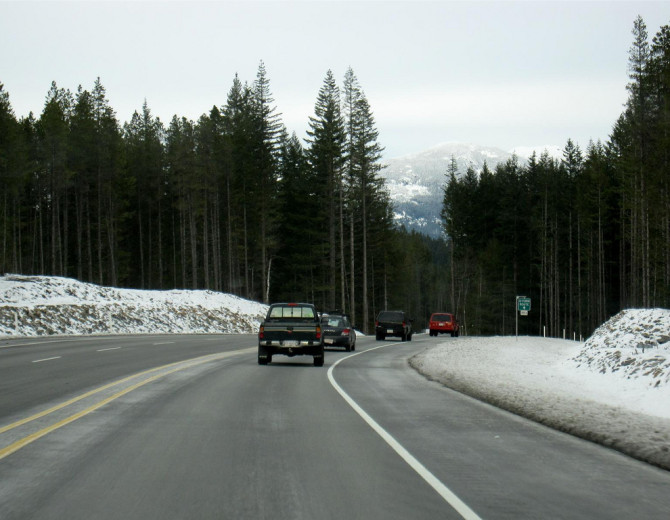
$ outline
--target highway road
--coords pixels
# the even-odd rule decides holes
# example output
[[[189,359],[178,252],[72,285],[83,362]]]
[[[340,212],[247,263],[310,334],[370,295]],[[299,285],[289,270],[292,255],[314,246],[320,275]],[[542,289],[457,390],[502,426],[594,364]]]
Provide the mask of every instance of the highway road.
[[[602,447],[553,430],[452,391],[415,373],[407,364],[408,357],[438,341],[459,341],[418,335],[409,343],[359,338],[356,352],[327,350],[324,368],[313,367],[311,358],[277,356],[269,366],[257,365],[254,335],[210,336],[131,336],[0,341],[0,517],[4,519],[349,519],[670,519],[670,473]]]

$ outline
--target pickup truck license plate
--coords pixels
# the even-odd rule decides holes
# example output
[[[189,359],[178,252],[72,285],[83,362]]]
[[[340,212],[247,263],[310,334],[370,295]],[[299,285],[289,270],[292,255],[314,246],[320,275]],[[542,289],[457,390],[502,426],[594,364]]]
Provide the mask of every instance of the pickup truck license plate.
[[[283,344],[286,347],[295,347],[299,346],[300,342],[296,340],[286,340],[288,341],[284,341]]]
[[[390,334],[392,334],[394,332],[393,329],[387,329],[387,333]]]

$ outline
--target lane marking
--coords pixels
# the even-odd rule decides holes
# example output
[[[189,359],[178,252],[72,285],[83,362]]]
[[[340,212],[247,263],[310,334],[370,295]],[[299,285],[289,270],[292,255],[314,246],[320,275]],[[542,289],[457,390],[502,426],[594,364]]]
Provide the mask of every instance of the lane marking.
[[[420,462],[389,433],[359,406],[334,379],[333,371],[341,362],[361,354],[389,346],[394,344],[386,344],[347,356],[336,361],[328,370],[328,378],[332,386],[343,398],[374,431],[425,481],[454,509],[466,520],[482,520],[479,516]]]
[[[15,452],[38,439],[84,416],[118,398],[142,386],[175,372],[196,366],[211,361],[223,359],[237,355],[257,351],[257,346],[215,354],[211,354],[190,359],[180,361],[146,370],[113,382],[92,390],[53,407],[8,425],[0,428],[0,434],[21,426],[65,408],[79,401],[113,387],[158,371],[173,368],[163,373],[154,375],[130,386],[98,402],[83,410],[23,438],[0,450],[0,460]]]
[[[69,338],[50,340],[29,342],[27,343],[12,343],[4,345],[0,345],[0,348],[11,348],[27,346],[43,345],[68,342],[96,341],[111,341],[117,339],[117,336],[113,337],[93,336],[82,337],[74,336]],[[15,341],[20,341],[15,338],[9,337],[4,338],[4,340]]]
[[[52,360],[59,359],[62,357],[60,356],[57,356],[53,357],[36,360],[33,360],[32,363],[38,363]]]
[[[168,341],[164,342],[154,342],[153,344],[154,346],[161,345],[173,344],[176,342],[172,341]]]
[[[103,352],[113,350],[121,349],[123,347],[110,347],[112,348],[98,349],[97,352]]]

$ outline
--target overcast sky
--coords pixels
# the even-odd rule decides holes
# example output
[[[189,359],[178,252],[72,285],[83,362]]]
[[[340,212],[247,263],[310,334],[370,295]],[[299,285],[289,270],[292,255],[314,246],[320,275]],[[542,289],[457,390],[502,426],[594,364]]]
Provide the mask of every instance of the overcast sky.
[[[328,68],[341,83],[347,68],[352,67],[373,109],[386,159],[421,151],[443,142],[458,141],[503,148],[554,145],[563,146],[569,137],[585,148],[589,140],[606,140],[626,98],[628,51],[632,42],[631,28],[638,13],[645,20],[650,38],[670,20],[670,2],[575,1],[553,2],[346,1],[144,2],[41,2],[0,2],[0,77],[17,117],[41,113],[51,82],[75,92],[79,84],[90,91],[99,76],[120,122],[128,121],[146,99],[152,112],[167,124],[174,114],[195,120],[214,105],[223,106],[236,72],[242,81],[254,82],[261,59],[265,64],[275,102],[287,129],[302,138]]]

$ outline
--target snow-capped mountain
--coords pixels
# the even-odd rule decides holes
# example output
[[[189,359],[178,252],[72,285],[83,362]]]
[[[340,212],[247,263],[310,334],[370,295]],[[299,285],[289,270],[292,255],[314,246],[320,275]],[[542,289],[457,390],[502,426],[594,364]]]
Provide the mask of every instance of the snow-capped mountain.
[[[482,169],[485,162],[492,171],[498,163],[504,162],[516,155],[522,164],[536,151],[539,155],[546,150],[552,157],[561,158],[561,149],[555,146],[535,147],[517,147],[508,152],[498,148],[465,143],[451,142],[440,144],[421,152],[387,160],[386,165],[381,174],[384,178],[394,207],[395,219],[397,224],[433,237],[439,237],[443,234],[440,215],[443,198],[443,188],[447,180],[446,173],[452,157],[456,160],[459,175],[464,175],[471,165],[478,173]]]

